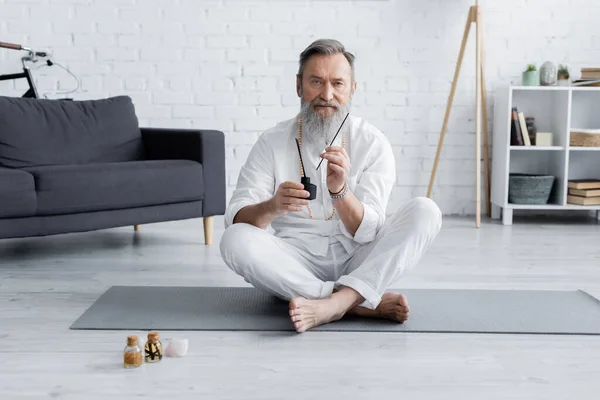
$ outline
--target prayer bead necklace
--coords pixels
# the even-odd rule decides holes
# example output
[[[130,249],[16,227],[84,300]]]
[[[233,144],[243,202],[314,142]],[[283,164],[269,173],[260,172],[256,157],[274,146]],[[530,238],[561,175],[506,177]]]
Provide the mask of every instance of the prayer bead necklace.
[[[301,150],[302,144],[302,119],[303,118],[299,117],[298,122],[298,139],[300,148]],[[331,220],[334,217],[336,210],[334,206],[331,214],[327,219],[327,221]],[[313,216],[312,211],[309,205],[305,206],[307,207],[310,219],[314,219]],[[342,147],[345,148],[346,143],[345,139],[346,141],[345,135],[342,135]],[[304,174],[304,170],[301,162],[300,164],[300,168],[301,176],[305,176]]]

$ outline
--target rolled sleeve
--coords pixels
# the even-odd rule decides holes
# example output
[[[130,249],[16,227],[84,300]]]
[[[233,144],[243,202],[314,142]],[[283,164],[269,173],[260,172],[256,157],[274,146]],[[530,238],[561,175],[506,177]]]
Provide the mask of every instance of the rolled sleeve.
[[[385,137],[381,135],[378,140],[374,141],[369,150],[369,157],[353,191],[354,194],[363,205],[364,210],[362,220],[353,236],[340,220],[340,229],[344,235],[358,243],[364,244],[373,241],[381,228],[385,222],[386,216],[386,210],[393,186],[396,180],[396,171],[395,160],[391,146]]]
[[[369,204],[363,204],[364,210],[362,220],[354,235],[351,234],[341,220],[340,223],[340,229],[344,235],[358,243],[367,243],[375,239],[377,233],[382,223],[382,218]]]
[[[227,208],[224,218],[225,224],[225,229],[232,225],[235,217],[240,210],[247,206],[259,203],[261,201],[252,201],[247,198],[243,199],[238,199],[240,200],[230,202],[230,204]]]

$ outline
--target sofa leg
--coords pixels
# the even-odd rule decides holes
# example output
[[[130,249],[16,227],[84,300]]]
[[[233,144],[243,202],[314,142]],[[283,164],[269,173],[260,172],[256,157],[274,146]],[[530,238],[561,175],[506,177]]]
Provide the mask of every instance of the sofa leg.
[[[204,217],[203,221],[204,231],[205,244],[207,245],[211,245],[212,243],[213,227],[214,216],[210,216],[208,217]]]
[[[134,231],[136,231],[136,232],[140,230],[140,225],[134,225]]]

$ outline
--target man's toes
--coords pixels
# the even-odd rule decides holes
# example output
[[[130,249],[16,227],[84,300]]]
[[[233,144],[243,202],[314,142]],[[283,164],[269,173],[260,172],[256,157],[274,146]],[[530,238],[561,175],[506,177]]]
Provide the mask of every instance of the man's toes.
[[[402,322],[408,319],[409,314],[408,313],[398,312],[396,314],[396,319],[401,322]]]
[[[401,294],[399,296],[399,304],[404,307],[408,308],[408,300],[405,295]]]
[[[397,306],[402,312],[407,313],[410,311],[407,298],[403,294],[399,294],[397,301]]]
[[[303,325],[302,321],[296,321],[298,322],[294,322],[294,326],[296,331],[299,332],[303,332],[304,330],[304,323]]]
[[[302,302],[304,299],[300,297],[298,297],[290,300],[289,305],[289,309],[292,310],[297,309],[301,307]]]

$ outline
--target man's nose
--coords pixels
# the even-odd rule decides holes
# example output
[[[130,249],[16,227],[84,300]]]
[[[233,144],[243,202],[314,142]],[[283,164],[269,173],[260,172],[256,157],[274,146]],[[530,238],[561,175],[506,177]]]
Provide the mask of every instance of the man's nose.
[[[324,85],[320,96],[322,99],[323,100],[328,102],[332,100],[333,98],[333,91],[332,86],[328,83]]]

